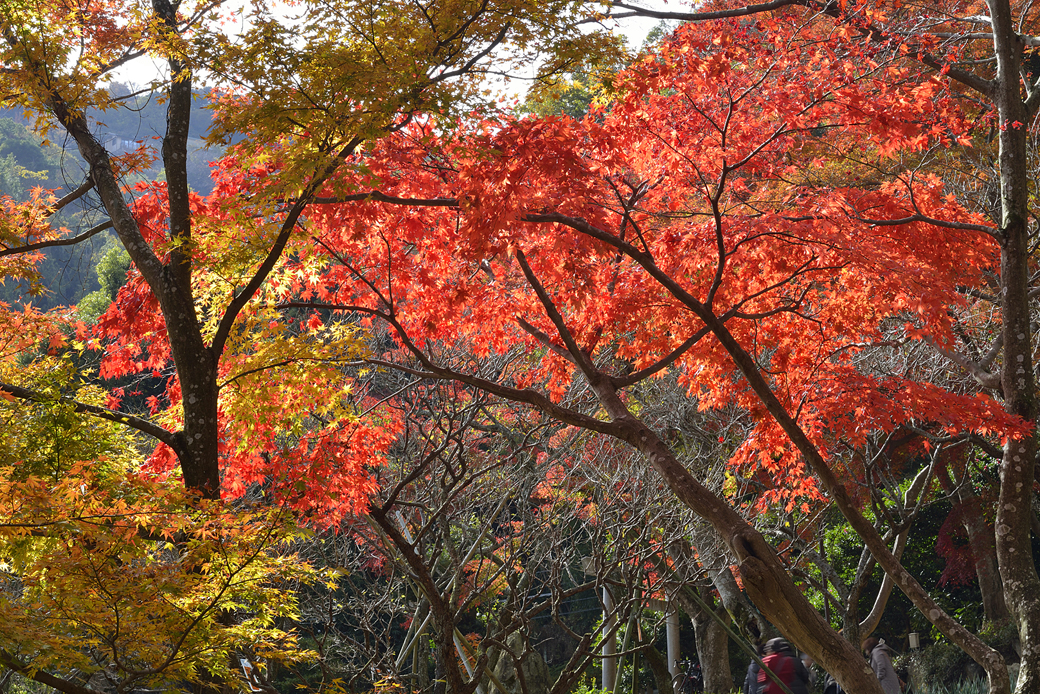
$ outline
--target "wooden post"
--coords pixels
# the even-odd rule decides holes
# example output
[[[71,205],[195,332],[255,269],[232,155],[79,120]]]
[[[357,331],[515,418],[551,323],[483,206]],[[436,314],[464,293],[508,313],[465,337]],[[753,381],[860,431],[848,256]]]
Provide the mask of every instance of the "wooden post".
[[[610,635],[604,639],[602,650],[602,689],[613,693],[616,679],[616,633],[615,629],[616,623],[616,617],[614,613],[614,605],[608,588],[604,585],[603,590],[604,632]]]
[[[667,603],[670,609],[666,617],[666,629],[668,668],[672,678],[673,686],[676,694],[681,683],[677,678],[680,673],[680,669],[677,662],[679,659],[679,619],[678,610],[673,601]]]

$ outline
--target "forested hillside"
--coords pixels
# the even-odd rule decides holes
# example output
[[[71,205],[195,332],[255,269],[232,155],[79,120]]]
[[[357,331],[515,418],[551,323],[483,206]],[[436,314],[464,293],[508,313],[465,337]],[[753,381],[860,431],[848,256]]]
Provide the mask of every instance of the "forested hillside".
[[[34,187],[49,189],[68,189],[78,187],[85,175],[84,164],[75,144],[66,138],[45,140],[31,130],[23,112],[16,109],[0,109],[0,195],[7,195],[18,201],[25,201]],[[40,268],[44,292],[28,296],[26,283],[12,282],[0,286],[0,301],[13,302],[28,300],[41,309],[77,304],[84,296],[98,289],[95,267],[102,256],[116,241],[111,233],[103,233],[79,245],[46,249]],[[132,97],[128,86],[117,83],[110,88],[115,107],[106,111],[87,110],[88,119],[96,136],[110,145],[114,154],[124,154],[144,145],[155,150],[165,129],[166,109],[152,93]],[[194,94],[187,168],[191,189],[205,196],[212,191],[209,163],[219,157],[220,148],[208,148],[203,140],[213,118],[206,93]],[[89,229],[103,216],[85,205],[60,212],[51,223],[67,226],[72,231]],[[164,173],[159,159],[135,177],[141,181],[162,180]]]

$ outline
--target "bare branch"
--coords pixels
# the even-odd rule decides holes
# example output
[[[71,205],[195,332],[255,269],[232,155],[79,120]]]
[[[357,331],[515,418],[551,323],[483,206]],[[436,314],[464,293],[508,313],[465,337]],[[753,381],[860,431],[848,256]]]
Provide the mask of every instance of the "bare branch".
[[[915,214],[900,219],[884,220],[865,218],[856,215],[852,215],[856,220],[874,227],[896,226],[918,222],[926,223],[935,226],[949,229],[973,231],[984,233],[995,238],[999,238],[999,230],[988,226],[968,223],[947,221],[929,217],[922,214]]]
[[[613,18],[646,17],[655,19],[689,21],[704,21],[753,15],[790,6],[806,6],[805,0],[774,0],[770,2],[751,5],[737,9],[709,12],[672,12],[652,10],[623,2],[613,2],[613,7],[619,7],[632,11],[628,13],[616,14],[609,15]]]
[[[994,341],[995,350],[991,349],[984,362],[980,364],[957,352],[944,348],[933,340],[927,339],[928,344],[941,355],[959,365],[973,377],[982,387],[992,390],[1001,390],[1001,382],[999,374],[989,371],[987,367],[999,351],[1001,340]]]
[[[79,685],[62,678],[57,677],[18,660],[15,656],[4,649],[0,649],[0,664],[30,679],[34,680],[65,694],[103,694],[97,690]]]
[[[94,188],[94,181],[89,178],[78,187],[61,198],[51,206],[46,216],[50,216],[81,197]]]
[[[101,232],[113,227],[111,219],[76,236],[63,239],[56,239],[48,241],[38,242],[17,247],[0,249],[0,257],[20,254],[51,247],[68,246],[74,245],[85,241]]]

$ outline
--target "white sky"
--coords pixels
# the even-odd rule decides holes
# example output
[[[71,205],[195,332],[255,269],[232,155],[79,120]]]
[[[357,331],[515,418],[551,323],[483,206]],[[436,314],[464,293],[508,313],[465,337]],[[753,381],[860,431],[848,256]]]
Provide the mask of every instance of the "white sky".
[[[168,71],[163,61],[145,57],[132,62],[114,74],[114,81],[126,83],[133,87],[141,88],[154,80],[161,79]],[[609,29],[624,34],[630,47],[634,50],[640,48],[648,33],[658,24],[660,20],[630,18],[622,20],[612,20],[603,24]],[[526,92],[528,80],[516,79],[507,86],[506,91],[512,94],[520,95]],[[649,0],[640,3],[643,7],[662,8],[667,4],[667,0]]]

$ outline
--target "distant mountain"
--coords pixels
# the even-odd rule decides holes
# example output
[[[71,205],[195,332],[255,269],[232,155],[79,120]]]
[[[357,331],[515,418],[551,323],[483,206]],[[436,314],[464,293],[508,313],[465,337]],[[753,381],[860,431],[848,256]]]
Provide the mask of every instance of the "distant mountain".
[[[160,135],[165,132],[166,108],[155,96],[146,94],[130,96],[131,92],[126,85],[114,82],[109,91],[114,97],[125,96],[122,107],[102,112],[96,109],[88,109],[87,114],[88,120],[97,125],[98,132],[107,132],[116,133],[130,140],[140,140]],[[213,121],[212,103],[209,98],[210,90],[199,90],[194,92],[193,106],[189,131],[189,137],[203,138],[208,131]],[[0,108],[0,117],[9,119],[24,125],[29,125],[20,109]]]
[[[0,109],[0,194],[22,201],[34,186],[63,190],[77,187],[85,179],[85,167],[74,142],[67,141],[44,145],[40,137],[33,133],[21,111],[16,109]],[[48,249],[41,267],[47,294],[32,298],[33,305],[43,308],[74,304],[99,287],[95,274],[95,266],[105,252],[116,243],[114,236],[100,235],[77,247]],[[160,142],[154,139],[165,132],[166,107],[155,99],[143,96],[128,97],[123,107],[105,112],[88,111],[88,118],[94,125],[97,136],[114,155],[135,149],[142,143],[154,146],[158,152]],[[203,139],[213,120],[208,91],[195,92],[189,135],[188,177],[191,188],[204,196],[213,191],[209,164],[221,155],[221,150],[206,148]],[[97,202],[88,196],[77,209],[65,211],[55,222],[73,230],[89,228],[105,219]],[[9,282],[0,286],[0,302],[29,301],[24,295],[25,287]],[[155,180],[163,175],[161,158],[152,169],[139,177],[143,180]],[[116,83],[111,90],[114,95],[129,94],[129,88]]]
[[[117,82],[109,89],[114,96],[125,95],[126,99],[121,107],[103,112],[94,109],[88,110],[87,117],[94,127],[96,136],[116,155],[137,148],[141,143],[159,145],[158,139],[166,130],[166,106],[152,95],[130,96],[129,88]],[[213,123],[212,103],[209,98],[209,90],[195,91],[189,129],[189,156],[188,167],[189,183],[196,192],[205,195],[213,190],[209,174],[209,163],[222,155],[220,150],[206,148],[203,139]],[[38,138],[15,135],[13,142],[6,142],[11,137],[0,128],[0,157],[4,156],[5,151],[14,153],[17,164],[26,168],[32,168],[27,162],[38,158],[38,154],[30,151],[38,145]],[[78,175],[83,167],[74,143],[64,142],[64,157],[65,165],[72,165]],[[23,126],[30,126],[19,109],[0,109],[0,120],[8,120]],[[150,177],[154,179],[160,175],[162,163],[158,161]],[[0,188],[0,193],[12,194],[7,190]],[[50,182],[62,180],[51,177]]]

